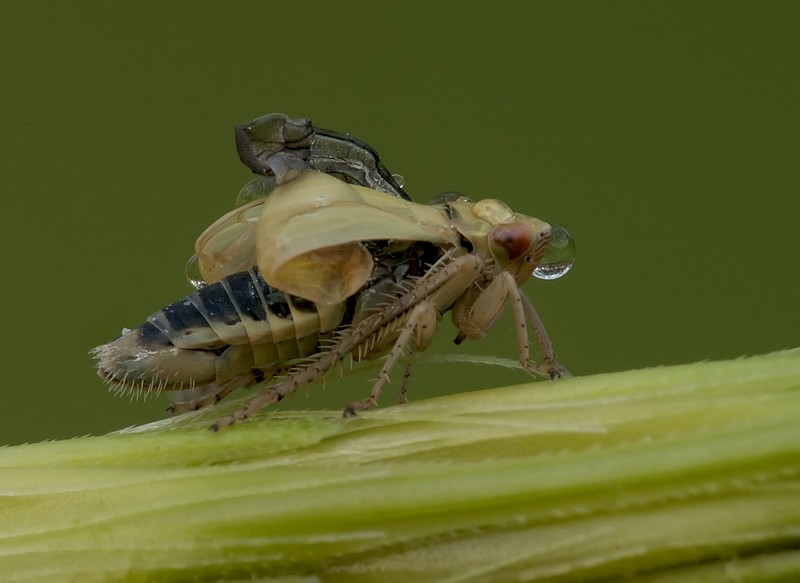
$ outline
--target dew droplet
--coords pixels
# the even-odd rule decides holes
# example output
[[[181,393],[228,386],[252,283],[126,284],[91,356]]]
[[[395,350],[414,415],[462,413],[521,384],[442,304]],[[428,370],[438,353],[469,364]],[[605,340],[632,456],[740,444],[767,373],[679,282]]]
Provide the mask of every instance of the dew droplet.
[[[238,194],[236,200],[236,206],[237,208],[256,200],[264,198],[275,188],[275,176],[257,176],[244,185]]]
[[[575,259],[575,244],[574,240],[564,228],[556,225],[551,225],[551,231],[547,249],[541,261],[534,270],[533,275],[539,279],[550,280],[559,278],[566,274],[571,268]]]
[[[392,173],[392,177],[396,184],[402,189],[405,185],[405,179],[402,174],[396,173]]]
[[[207,283],[203,278],[199,262],[199,259],[195,253],[188,260],[185,269],[187,279],[192,286],[196,289],[204,287]]]

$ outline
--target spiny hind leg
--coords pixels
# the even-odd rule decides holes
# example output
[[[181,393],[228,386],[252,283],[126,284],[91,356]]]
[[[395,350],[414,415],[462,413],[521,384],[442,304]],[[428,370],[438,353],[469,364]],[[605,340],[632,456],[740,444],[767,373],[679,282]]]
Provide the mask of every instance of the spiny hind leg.
[[[197,398],[173,403],[166,409],[169,416],[182,413],[189,411],[194,411],[216,404],[238,387],[245,386],[237,379],[233,379],[217,385],[209,385],[203,392],[202,396]]]
[[[280,383],[266,389],[243,407],[224,417],[217,420],[210,426],[210,430],[216,432],[223,428],[248,419],[262,408],[278,403],[283,399],[285,390],[284,391],[281,383]]]
[[[192,411],[215,405],[235,390],[241,388],[249,387],[269,380],[276,374],[285,369],[275,368],[265,370],[254,368],[246,373],[229,380],[207,386],[202,396],[196,399],[173,403],[167,410],[169,415]]]
[[[409,312],[399,336],[395,341],[378,376],[368,397],[348,404],[343,413],[344,417],[355,416],[356,411],[365,410],[376,407],[384,385],[389,381],[389,374],[402,358],[407,358],[402,381],[398,396],[398,403],[405,403],[407,399],[407,384],[410,377],[411,359],[415,352],[423,350],[430,344],[436,328],[438,317],[434,306],[431,302],[425,301],[418,304]]]

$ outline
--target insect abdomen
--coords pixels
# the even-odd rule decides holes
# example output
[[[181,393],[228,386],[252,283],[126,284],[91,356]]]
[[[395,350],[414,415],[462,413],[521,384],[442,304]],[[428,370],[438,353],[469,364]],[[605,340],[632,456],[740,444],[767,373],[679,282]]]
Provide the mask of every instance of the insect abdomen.
[[[256,268],[231,275],[205,287],[151,315],[142,326],[97,349],[100,376],[114,384],[170,390],[200,386],[233,378],[255,368],[263,369],[269,378],[269,369],[293,359],[308,356],[318,351],[319,336],[340,325],[345,305],[319,307],[311,302],[289,296],[267,285]]]

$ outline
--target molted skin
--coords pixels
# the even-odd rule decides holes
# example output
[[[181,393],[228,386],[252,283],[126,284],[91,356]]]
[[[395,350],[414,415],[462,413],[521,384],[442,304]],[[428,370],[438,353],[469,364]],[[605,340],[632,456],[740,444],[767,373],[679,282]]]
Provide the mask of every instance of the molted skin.
[[[299,171],[311,169],[334,176],[350,184],[361,185],[400,198],[411,200],[402,187],[402,177],[391,173],[383,164],[377,152],[373,147],[348,133],[342,133],[314,126],[308,118],[291,119],[283,113],[270,113],[247,123],[237,125],[235,129],[237,151],[242,162],[256,174],[274,177],[277,184],[281,185],[295,178]]]

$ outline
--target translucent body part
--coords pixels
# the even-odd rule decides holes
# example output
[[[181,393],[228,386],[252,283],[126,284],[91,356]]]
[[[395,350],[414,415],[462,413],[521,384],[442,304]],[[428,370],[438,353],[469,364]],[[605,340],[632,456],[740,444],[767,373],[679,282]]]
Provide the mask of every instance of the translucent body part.
[[[197,282],[212,283],[234,273],[245,271],[256,264],[255,243],[256,228],[263,205],[263,199],[257,199],[228,213],[216,221],[201,234],[195,245],[195,255],[189,261],[187,268],[187,278],[197,288]]]
[[[257,263],[267,283],[287,292],[324,305],[339,303],[356,292],[366,283],[373,269],[373,259],[363,242],[385,240],[426,242],[440,246],[453,247],[459,243],[460,235],[445,218],[442,209],[414,203],[367,188],[346,183],[328,174],[308,170],[291,182],[276,188],[264,202],[255,237]]]

